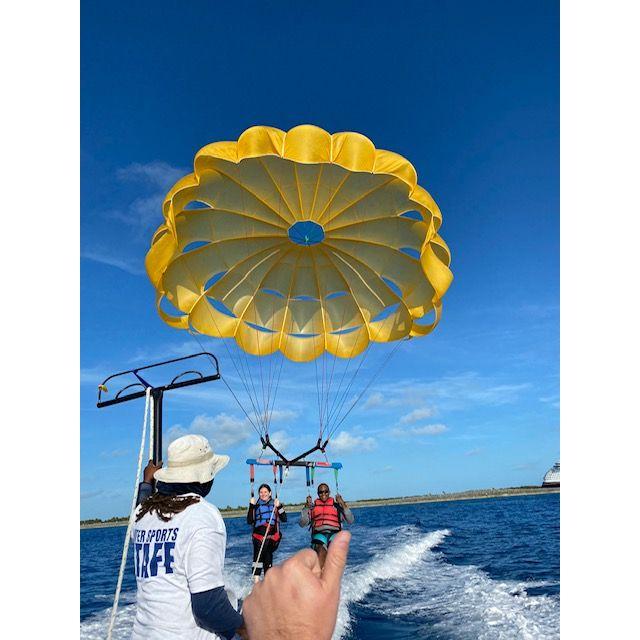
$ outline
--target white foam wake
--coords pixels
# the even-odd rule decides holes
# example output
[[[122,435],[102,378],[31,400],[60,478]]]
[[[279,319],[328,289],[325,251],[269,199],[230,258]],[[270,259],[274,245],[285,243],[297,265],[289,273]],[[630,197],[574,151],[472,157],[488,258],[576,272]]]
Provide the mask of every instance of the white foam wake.
[[[432,554],[426,561],[419,575],[414,575],[395,586],[393,597],[370,607],[387,616],[410,617],[417,626],[426,625],[432,635],[454,639],[503,640],[557,640],[559,636],[559,598],[545,595],[528,596],[527,589],[555,584],[546,582],[495,581],[477,567],[464,565],[458,566],[449,564],[436,554]]]
[[[343,579],[339,609],[334,639],[341,638],[349,632],[351,623],[348,607],[350,603],[362,600],[372,589],[376,581],[383,581],[402,577],[431,549],[440,544],[449,533],[448,529],[423,534],[417,541],[414,527],[401,527],[394,531],[402,541],[390,547],[385,551],[376,553],[367,563],[348,569]],[[114,640],[129,640],[135,616],[135,592],[122,595],[123,603],[119,608],[113,635]],[[111,609],[109,608],[82,621],[80,636],[81,640],[103,640],[108,623]],[[248,591],[249,574],[245,563],[239,564],[230,559],[225,572],[225,584],[243,598]],[[387,529],[384,533],[386,539],[393,540]],[[412,539],[407,540],[406,535],[410,531]]]
[[[349,606],[356,603],[386,618],[410,621],[415,630],[413,638],[430,637],[460,640],[555,640],[559,638],[559,598],[545,595],[533,596],[527,593],[528,589],[550,586],[556,583],[504,581],[494,580],[479,568],[467,565],[452,565],[436,549],[451,532],[445,529],[424,533],[415,526],[406,526],[381,531],[382,538],[372,537],[363,548],[375,551],[368,560],[356,566],[348,566],[343,582],[334,640],[349,636],[352,626]],[[115,640],[129,640],[135,614],[135,593],[124,593],[113,636]],[[246,595],[250,581],[247,563],[229,558],[225,573],[225,583],[240,596]],[[108,623],[110,608],[81,622],[81,640],[103,640]],[[384,588],[375,588],[382,582],[387,582]]]
[[[135,592],[127,592],[121,594],[120,603],[112,636],[113,640],[130,640],[132,629],[136,611],[135,604]],[[87,618],[80,625],[80,640],[104,640],[107,632],[111,611],[111,606],[109,608]],[[109,599],[113,599],[112,595]]]
[[[413,535],[411,540],[402,542],[375,554],[366,564],[355,567],[351,570],[348,569],[343,579],[340,602],[336,627],[333,638],[337,640],[348,634],[351,627],[351,620],[348,608],[349,604],[360,601],[370,592],[377,581],[385,581],[402,578],[408,574],[414,566],[418,564],[427,552],[442,543],[446,536],[451,534],[449,530],[439,530],[423,534],[416,540],[415,528],[411,527]],[[388,530],[385,534],[390,541],[394,537],[388,537]]]
[[[112,636],[113,640],[130,640],[136,613],[135,592],[126,592],[121,594],[120,603]],[[237,608],[237,597],[245,597],[250,589],[250,573],[243,565],[238,571],[234,571],[235,567],[230,563],[229,571],[225,571],[225,584],[233,606]],[[109,608],[85,619],[80,625],[80,640],[104,640],[108,627],[112,607]],[[114,596],[99,596],[99,598],[112,600]]]

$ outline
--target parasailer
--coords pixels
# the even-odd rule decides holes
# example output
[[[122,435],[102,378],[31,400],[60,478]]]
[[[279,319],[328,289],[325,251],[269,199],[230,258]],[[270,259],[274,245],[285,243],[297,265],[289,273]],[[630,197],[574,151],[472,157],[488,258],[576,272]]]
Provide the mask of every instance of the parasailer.
[[[253,557],[252,572],[255,582],[259,581],[261,575],[269,570],[273,563],[273,555],[280,543],[282,538],[280,523],[287,521],[287,513],[277,497],[272,499],[271,487],[264,482],[259,488],[257,500],[254,496],[251,497],[247,516],[247,523],[252,526]]]
[[[308,526],[311,530],[311,545],[318,555],[320,566],[324,566],[327,552],[332,540],[342,528],[343,521],[349,524],[354,524],[355,517],[342,497],[338,493],[334,499],[330,495],[330,487],[325,483],[321,483],[317,488],[318,497],[314,502],[309,495],[300,515],[299,524],[302,527]]]
[[[316,451],[324,452],[331,439],[386,362],[372,369],[367,357],[374,344],[389,358],[406,338],[428,335],[440,321],[443,296],[452,281],[449,249],[438,233],[443,218],[433,198],[418,184],[415,168],[399,154],[378,149],[360,133],[330,133],[309,124],[286,131],[260,126],[245,130],[237,141],[208,144],[195,155],[194,172],[177,181],[163,202],[164,222],[156,232],[146,259],[146,270],[156,290],[158,312],[168,325],[191,332],[199,340],[203,335],[220,339],[236,371],[236,381],[224,379],[259,437],[263,450],[270,449],[283,464],[304,459]],[[286,455],[269,437],[276,396],[285,361],[315,367],[318,430],[313,447],[296,457]],[[368,382],[357,387],[356,378],[365,374]]]

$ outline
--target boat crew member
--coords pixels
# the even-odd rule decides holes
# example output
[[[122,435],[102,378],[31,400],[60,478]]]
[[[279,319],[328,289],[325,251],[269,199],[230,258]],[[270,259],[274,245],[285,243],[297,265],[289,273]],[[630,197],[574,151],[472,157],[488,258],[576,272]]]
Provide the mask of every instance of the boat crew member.
[[[310,526],[312,534],[311,545],[318,555],[320,566],[324,565],[328,548],[332,540],[342,528],[342,521],[353,524],[354,517],[351,511],[341,496],[337,493],[335,499],[330,496],[330,488],[325,482],[318,486],[318,497],[312,504],[312,499],[309,495],[301,513],[299,523],[300,527]]]
[[[214,476],[228,464],[229,456],[215,454],[204,436],[186,435],[169,444],[167,468],[155,469],[156,491],[138,505],[132,537],[137,588],[137,603],[132,640],[212,640],[222,638],[230,639],[237,633],[244,638],[248,638],[242,615],[235,610],[225,589],[223,576],[226,542],[226,527],[218,509],[204,499],[211,490]],[[148,464],[144,479],[150,481],[150,468]],[[140,488],[141,497],[149,490],[143,484]]]
[[[263,570],[265,574],[271,567],[273,563],[273,554],[279,546],[281,539],[280,522],[287,522],[287,515],[283,506],[278,499],[273,500],[269,484],[262,484],[259,488],[257,502],[255,497],[251,497],[247,517],[247,523],[253,526],[252,536],[253,544],[253,559],[252,570],[254,582],[258,582]]]

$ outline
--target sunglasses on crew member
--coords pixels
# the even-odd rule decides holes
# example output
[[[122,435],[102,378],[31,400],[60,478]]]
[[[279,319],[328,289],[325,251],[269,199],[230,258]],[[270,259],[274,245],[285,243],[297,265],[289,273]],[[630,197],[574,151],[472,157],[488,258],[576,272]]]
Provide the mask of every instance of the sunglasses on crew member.
[[[318,494],[320,495],[324,494],[328,494],[331,492],[328,490],[318,490]]]

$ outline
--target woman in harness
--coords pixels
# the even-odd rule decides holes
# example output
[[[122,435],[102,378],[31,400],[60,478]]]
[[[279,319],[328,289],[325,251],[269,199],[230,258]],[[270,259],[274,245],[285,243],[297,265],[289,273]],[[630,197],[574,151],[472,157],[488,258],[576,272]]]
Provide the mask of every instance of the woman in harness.
[[[310,526],[312,534],[311,545],[318,555],[320,566],[324,565],[328,547],[335,536],[342,528],[342,521],[353,524],[354,517],[351,511],[341,496],[337,493],[335,499],[331,498],[328,484],[323,483],[318,486],[318,498],[312,503],[311,495],[307,497],[306,504],[301,513],[299,523],[300,527]]]
[[[271,496],[271,487],[267,484],[261,484],[258,491],[259,499],[251,498],[247,516],[247,523],[253,526],[252,538],[253,542],[253,562],[252,566],[254,582],[258,582],[263,569],[265,574],[273,563],[273,554],[279,546],[281,536],[279,522],[287,522],[287,515],[283,507],[278,499],[273,500]]]

